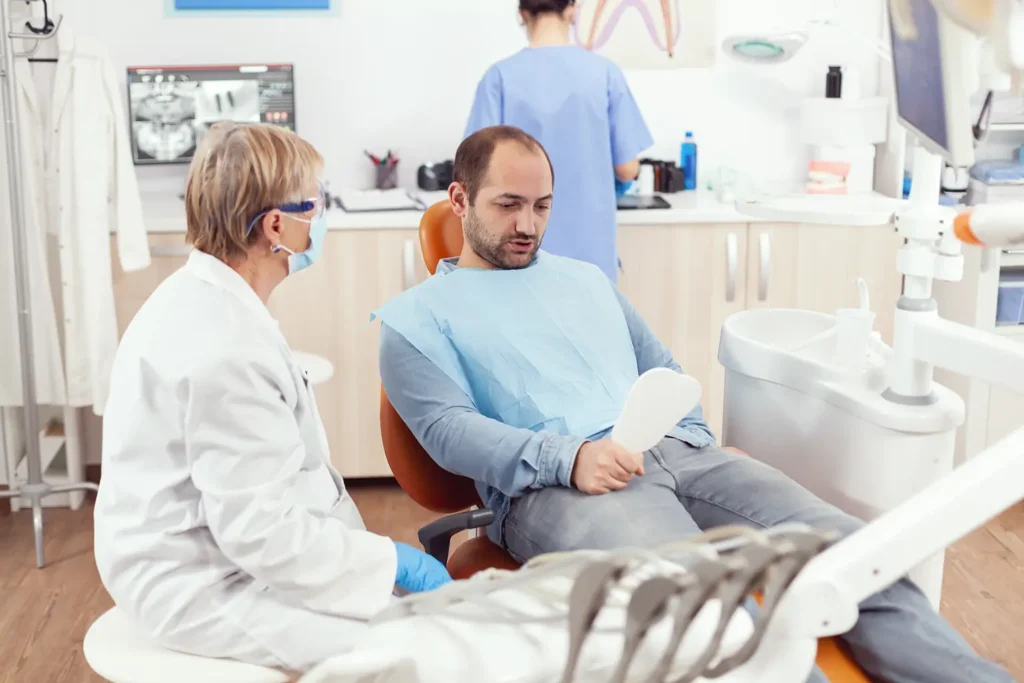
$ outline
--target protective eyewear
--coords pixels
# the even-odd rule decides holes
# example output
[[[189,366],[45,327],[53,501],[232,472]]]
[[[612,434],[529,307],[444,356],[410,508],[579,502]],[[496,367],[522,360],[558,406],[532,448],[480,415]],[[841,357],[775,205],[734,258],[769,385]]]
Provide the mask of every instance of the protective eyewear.
[[[248,236],[254,227],[258,220],[274,209],[280,210],[282,213],[293,214],[305,213],[316,209],[316,213],[309,222],[322,218],[327,208],[326,190],[322,182],[318,182],[318,196],[291,203],[286,203],[278,206],[265,209],[258,213],[248,224],[246,230],[246,236]]]

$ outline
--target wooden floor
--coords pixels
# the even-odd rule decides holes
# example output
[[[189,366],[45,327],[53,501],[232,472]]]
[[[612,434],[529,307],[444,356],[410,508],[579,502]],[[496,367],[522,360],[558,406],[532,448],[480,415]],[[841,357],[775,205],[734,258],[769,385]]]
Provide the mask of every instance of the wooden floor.
[[[92,509],[78,511],[52,510],[46,512],[46,569],[35,568],[31,513],[20,512],[0,519],[0,683],[82,683],[102,680],[92,674],[83,658],[81,644],[89,623],[112,605],[98,578],[92,555]],[[942,611],[982,655],[1004,664],[1017,679],[1024,680],[1024,549],[1024,506],[1019,505],[949,550]],[[421,509],[392,484],[353,485],[353,495],[371,530],[414,544],[417,528],[434,517]]]

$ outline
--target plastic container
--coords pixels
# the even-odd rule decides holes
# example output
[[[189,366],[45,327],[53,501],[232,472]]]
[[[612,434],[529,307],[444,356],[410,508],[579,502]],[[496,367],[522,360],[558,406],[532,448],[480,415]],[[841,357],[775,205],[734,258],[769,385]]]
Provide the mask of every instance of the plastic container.
[[[841,98],[842,92],[842,71],[840,66],[829,66],[826,78],[826,88],[825,97],[832,99]]]
[[[996,321],[997,325],[1018,325],[1024,323],[1024,273],[1004,273],[1000,277],[997,302]]]
[[[655,172],[653,167],[648,164],[641,164],[639,170],[636,182],[637,192],[640,196],[650,196],[654,194],[655,188]]]
[[[838,365],[853,370],[862,370],[867,367],[875,314],[871,311],[858,308],[838,309],[836,316],[836,345],[835,360]]]
[[[692,132],[687,131],[685,135],[685,141],[681,144],[680,159],[680,166],[683,170],[684,176],[684,190],[695,190],[697,186],[697,145]]]

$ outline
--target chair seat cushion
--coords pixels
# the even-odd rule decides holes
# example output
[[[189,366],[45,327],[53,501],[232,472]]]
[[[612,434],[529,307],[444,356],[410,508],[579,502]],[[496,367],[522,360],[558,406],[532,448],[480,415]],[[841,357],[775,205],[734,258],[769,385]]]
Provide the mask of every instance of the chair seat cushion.
[[[89,665],[99,676],[114,683],[173,683],[215,681],[222,683],[284,683],[290,679],[287,675],[277,670],[229,660],[205,658],[176,652],[160,647],[141,634],[139,630],[122,611],[115,607],[102,614],[90,627],[83,642],[83,653]]]

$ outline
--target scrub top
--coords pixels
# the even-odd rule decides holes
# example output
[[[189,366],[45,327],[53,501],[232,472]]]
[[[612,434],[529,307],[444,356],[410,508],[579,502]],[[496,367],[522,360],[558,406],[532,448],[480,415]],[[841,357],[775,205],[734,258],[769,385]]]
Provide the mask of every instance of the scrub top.
[[[554,254],[589,262],[598,266],[616,283],[618,270],[615,176],[613,166],[631,161],[654,143],[622,72],[612,61],[576,46],[551,46],[525,49],[491,66],[479,83],[465,136],[483,128],[500,124],[518,127],[535,137],[548,151],[555,173],[554,198],[542,249]]]

